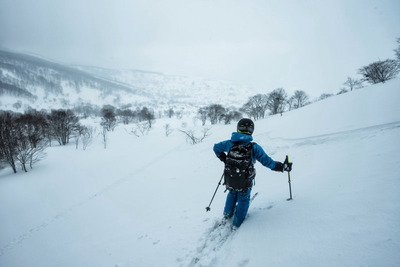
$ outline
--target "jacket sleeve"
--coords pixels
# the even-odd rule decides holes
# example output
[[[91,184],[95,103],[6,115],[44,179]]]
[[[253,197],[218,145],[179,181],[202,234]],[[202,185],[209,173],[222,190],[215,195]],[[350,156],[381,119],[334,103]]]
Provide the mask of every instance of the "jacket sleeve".
[[[276,164],[274,160],[273,160],[266,154],[262,148],[262,147],[257,144],[255,144],[254,147],[255,159],[261,163],[264,166],[270,169],[274,169]]]
[[[214,145],[213,150],[217,157],[222,153],[225,152],[229,152],[229,151],[232,146],[232,141],[230,140],[225,140],[227,141],[223,141]]]

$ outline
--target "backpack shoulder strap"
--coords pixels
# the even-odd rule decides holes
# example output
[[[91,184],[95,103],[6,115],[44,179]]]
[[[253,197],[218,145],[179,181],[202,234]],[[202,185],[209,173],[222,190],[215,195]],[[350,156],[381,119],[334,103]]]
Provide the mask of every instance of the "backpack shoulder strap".
[[[252,147],[253,149],[254,147],[254,145],[258,144],[254,142],[250,142],[250,143]]]
[[[254,146],[257,144],[254,142],[250,142],[251,146],[251,154],[252,158],[255,157]]]

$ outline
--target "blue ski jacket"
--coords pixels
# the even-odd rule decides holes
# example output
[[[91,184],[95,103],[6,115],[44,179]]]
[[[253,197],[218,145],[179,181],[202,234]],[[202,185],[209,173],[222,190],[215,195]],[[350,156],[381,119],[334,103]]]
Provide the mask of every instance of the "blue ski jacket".
[[[245,134],[237,132],[233,132],[230,140],[223,141],[214,145],[213,150],[217,157],[222,153],[226,152],[227,154],[233,145],[233,142],[239,141],[243,143],[243,145],[246,145],[252,141],[253,141],[253,137],[250,135]],[[256,159],[258,161],[264,166],[270,169],[276,168],[275,167],[276,163],[266,154],[262,148],[262,147],[255,143],[253,147],[252,159],[255,164]]]

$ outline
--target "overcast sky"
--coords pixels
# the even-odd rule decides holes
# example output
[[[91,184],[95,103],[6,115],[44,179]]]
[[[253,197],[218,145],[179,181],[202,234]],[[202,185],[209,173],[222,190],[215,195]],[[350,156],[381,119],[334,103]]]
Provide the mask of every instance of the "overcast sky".
[[[348,76],[357,78],[357,69],[379,59],[395,58],[393,50],[397,47],[396,39],[400,37],[400,0],[203,0],[0,0],[0,47],[20,52],[34,53],[63,63],[91,65],[114,68],[128,68],[162,72],[168,74],[191,75],[215,79],[228,80],[249,85],[270,91],[281,86],[289,91],[304,90],[314,97],[326,92],[337,93]]]

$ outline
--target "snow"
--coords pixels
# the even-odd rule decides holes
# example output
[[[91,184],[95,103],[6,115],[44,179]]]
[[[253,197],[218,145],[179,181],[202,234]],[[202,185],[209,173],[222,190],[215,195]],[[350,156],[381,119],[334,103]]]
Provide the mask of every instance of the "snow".
[[[400,197],[399,193],[400,179],[400,79],[395,79],[384,84],[376,85],[326,99],[300,109],[256,121],[254,140],[275,160],[283,161],[287,153],[294,165],[291,173],[293,201],[286,201],[289,195],[287,174],[270,171],[258,163],[256,182],[251,194],[259,192],[250,207],[248,216],[240,228],[232,233],[228,226],[213,229],[220,220],[226,195],[220,186],[209,212],[205,211],[221,176],[223,167],[212,151],[213,144],[230,138],[231,132],[235,130],[235,124],[213,126],[209,137],[197,145],[188,144],[179,129],[194,127],[200,132],[200,122],[186,117],[186,122],[173,119],[158,120],[148,135],[139,138],[129,133],[133,125],[125,126],[121,125],[109,134],[107,149],[103,148],[100,136],[84,151],[72,144],[63,148],[55,144],[47,150],[48,156],[27,173],[12,174],[10,167],[0,173],[0,266],[308,266],[400,266]],[[164,126],[168,122],[175,131],[166,138]]]

